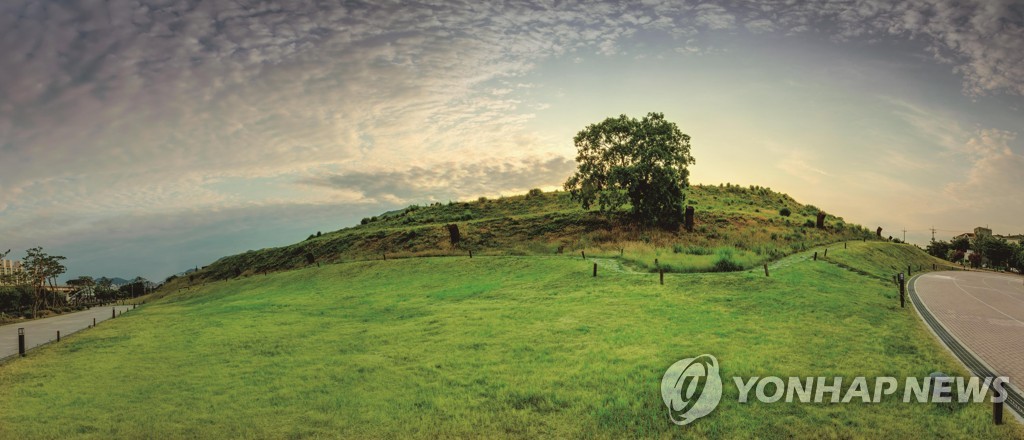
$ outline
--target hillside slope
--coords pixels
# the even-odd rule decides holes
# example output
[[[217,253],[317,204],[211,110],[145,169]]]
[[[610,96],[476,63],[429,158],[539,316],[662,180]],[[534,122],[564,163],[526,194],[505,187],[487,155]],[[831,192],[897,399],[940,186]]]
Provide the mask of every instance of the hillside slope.
[[[686,203],[695,207],[695,226],[693,231],[636,227],[622,215],[612,216],[582,209],[564,192],[535,193],[492,200],[483,198],[472,202],[435,203],[427,206],[413,206],[364,220],[362,224],[328,233],[288,246],[251,251],[223,258],[185,279],[169,285],[174,288],[209,280],[217,280],[307,266],[309,256],[319,263],[419,256],[465,255],[551,255],[584,251],[596,255],[619,258],[641,270],[655,271],[660,268],[669,272],[694,272],[748,268],[819,244],[847,240],[873,239],[875,235],[861,226],[847,223],[840,217],[828,214],[825,229],[814,228],[818,208],[798,203],[790,197],[761,187],[711,186],[695,185],[688,190]],[[451,243],[448,223],[458,226],[461,239],[457,246]]]
[[[697,438],[1022,438],[1024,431],[1016,420],[994,427],[988,403],[933,405],[902,402],[898,395],[877,404],[738,403],[737,387],[727,380],[721,404],[713,413],[683,428],[669,423],[658,385],[667,367],[679,359],[706,353],[717,356],[724,376],[926,377],[935,370],[962,377],[968,374],[930,335],[910,308],[900,309],[897,291],[884,277],[907,256],[928,261],[921,251],[907,245],[855,242],[829,249],[829,259],[848,261],[849,269],[811,256],[818,247],[778,260],[767,278],[759,270],[719,274],[668,274],[662,286],[654,274],[605,271],[592,278],[590,263],[575,256],[505,256],[356,261],[212,283],[151,301],[138,310],[0,367],[0,438],[425,438],[504,437],[527,438],[658,438],[682,435]]]

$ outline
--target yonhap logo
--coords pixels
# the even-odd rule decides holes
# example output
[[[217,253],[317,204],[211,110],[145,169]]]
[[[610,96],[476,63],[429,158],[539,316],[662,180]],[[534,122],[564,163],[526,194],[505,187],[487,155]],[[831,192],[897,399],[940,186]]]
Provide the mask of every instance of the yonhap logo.
[[[717,360],[713,355],[704,354],[693,358],[683,359],[670,366],[663,377],[661,388],[663,400],[669,411],[669,417],[672,422],[678,425],[685,425],[712,412],[720,402],[722,395],[722,384]]]
[[[737,403],[742,405],[754,400],[769,404],[779,402],[792,403],[841,404],[875,404],[883,402],[889,395],[898,400],[900,395],[903,403],[979,403],[989,399],[1000,408],[1010,392],[1008,376],[978,377],[953,377],[937,372],[923,378],[907,377],[902,382],[895,377],[883,376],[876,377],[826,376],[793,377],[763,376],[733,377],[738,392]],[[696,357],[679,360],[668,368],[661,381],[661,392],[664,404],[668,407],[669,418],[675,425],[686,425],[714,411],[722,400],[723,386],[717,359],[708,353]]]

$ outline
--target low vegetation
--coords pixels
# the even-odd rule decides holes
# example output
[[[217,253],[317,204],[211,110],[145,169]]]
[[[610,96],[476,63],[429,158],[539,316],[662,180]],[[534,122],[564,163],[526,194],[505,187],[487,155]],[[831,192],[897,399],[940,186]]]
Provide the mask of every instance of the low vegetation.
[[[683,428],[669,423],[658,386],[665,369],[678,359],[709,352],[720,360],[723,376],[925,376],[937,370],[957,376],[967,374],[922,326],[912,309],[899,309],[898,294],[886,277],[910,257],[930,270],[930,258],[908,245],[854,242],[829,248],[828,261],[813,261],[814,247],[773,264],[770,278],[757,270],[717,274],[669,274],[663,287],[657,277],[602,262],[598,278],[591,277],[591,262],[572,256],[426,258],[351,262],[217,282],[148,302],[145,308],[0,367],[0,438],[254,438],[621,437],[838,438],[1020,438],[1024,433],[1017,422],[992,426],[989,404],[933,405],[886,400],[880,404],[739,404],[735,386],[727,384],[721,405],[713,413]]]

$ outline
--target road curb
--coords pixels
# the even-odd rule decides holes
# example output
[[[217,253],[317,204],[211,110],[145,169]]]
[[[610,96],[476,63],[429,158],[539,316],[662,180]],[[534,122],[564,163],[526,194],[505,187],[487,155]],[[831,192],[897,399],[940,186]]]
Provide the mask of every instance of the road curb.
[[[973,374],[978,377],[997,377],[995,370],[982,360],[955,337],[939,322],[919,297],[916,291],[915,286],[917,279],[926,274],[919,274],[912,277],[908,283],[908,290],[915,310],[922,320],[945,347]],[[1012,414],[1020,421],[1024,422],[1022,415],[1024,411],[1024,398],[1014,384],[1008,383],[1006,389],[1007,393],[1006,406],[1010,408]]]

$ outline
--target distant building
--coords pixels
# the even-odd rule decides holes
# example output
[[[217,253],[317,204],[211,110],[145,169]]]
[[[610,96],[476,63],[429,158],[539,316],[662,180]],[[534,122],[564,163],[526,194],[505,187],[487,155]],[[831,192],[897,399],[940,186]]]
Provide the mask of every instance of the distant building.
[[[21,261],[15,260],[0,259],[0,284],[5,283],[6,279],[11,276],[24,272],[23,266]]]
[[[976,227],[973,232],[962,233],[953,237],[953,240],[967,238],[972,243],[977,239],[985,237],[991,237],[1005,240],[1012,244],[1016,244],[1024,242],[1024,234],[1008,235],[1003,235],[993,234],[992,229],[981,227]]]
[[[965,238],[973,242],[975,238],[975,234],[973,233],[967,232],[969,233],[965,233],[954,236],[953,239],[954,241]]]
[[[1024,234],[1018,234],[1014,235],[1005,235],[1007,236],[1000,235],[996,235],[995,238],[1000,238],[1005,240],[1011,244],[1019,244],[1024,242]]]
[[[0,275],[10,275],[22,271],[22,262],[17,260],[0,259]]]

